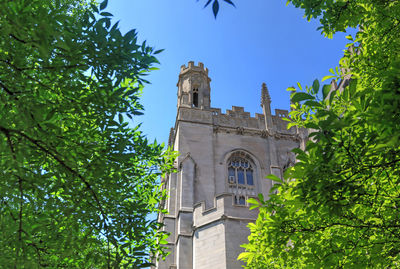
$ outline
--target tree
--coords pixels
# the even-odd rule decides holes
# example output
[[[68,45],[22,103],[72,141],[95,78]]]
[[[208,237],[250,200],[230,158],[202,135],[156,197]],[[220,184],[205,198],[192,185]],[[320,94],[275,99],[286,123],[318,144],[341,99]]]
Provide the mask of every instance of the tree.
[[[171,154],[156,143],[149,143],[137,127],[129,128],[127,119],[142,113],[139,96],[145,81],[143,77],[157,61],[154,55],[158,53],[144,43],[138,44],[135,29],[123,35],[118,28],[118,23],[111,25],[111,14],[105,11],[107,0],[97,6],[84,1],[64,0],[1,1],[0,8],[0,175],[0,263],[4,267],[25,268],[94,268],[145,267],[149,265],[149,253],[162,253],[163,249],[158,244],[166,235],[157,231],[159,224],[146,218],[149,214],[158,210],[157,205],[165,196],[158,186],[158,176],[172,168]]]
[[[395,268],[400,266],[400,113],[400,1],[352,0],[333,1],[329,0],[289,0],[292,4],[305,10],[307,19],[320,18],[322,33],[331,38],[336,31],[344,31],[349,27],[360,27],[355,36],[348,36],[350,42],[337,70],[330,69],[332,74],[322,80],[335,78],[332,83],[321,87],[317,79],[310,88],[298,85],[299,92],[292,91],[293,110],[290,114],[289,125],[310,128],[310,138],[304,150],[296,149],[297,163],[285,172],[285,182],[273,176],[269,177],[282,183],[276,185],[268,200],[260,199],[251,201],[260,211],[257,222],[249,225],[251,232],[249,243],[244,245],[246,251],[238,257],[247,263],[246,268]]]

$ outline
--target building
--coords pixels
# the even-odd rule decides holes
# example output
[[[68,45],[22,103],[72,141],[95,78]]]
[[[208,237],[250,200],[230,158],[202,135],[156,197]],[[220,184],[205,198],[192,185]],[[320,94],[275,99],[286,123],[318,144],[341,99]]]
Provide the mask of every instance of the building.
[[[258,211],[254,210],[250,211],[246,201],[250,197],[257,197],[258,192],[267,196],[273,184],[271,180],[265,178],[269,173],[281,177],[284,169],[294,163],[294,156],[291,150],[295,147],[304,146],[305,131],[294,127],[287,131],[287,122],[281,119],[288,116],[288,111],[276,109],[273,116],[270,109],[271,100],[266,85],[262,84],[261,95],[262,114],[256,113],[254,118],[241,107],[234,106],[224,114],[221,110],[210,106],[211,92],[208,70],[201,62],[196,66],[192,61],[186,66],[181,67],[178,83],[178,101],[175,127],[171,129],[169,144],[181,154],[176,161],[177,172],[170,174],[162,181],[170,196],[161,206],[168,210],[168,214],[159,214],[159,221],[166,225],[162,228],[169,233],[168,243],[171,253],[166,259],[157,262],[156,268],[161,269],[226,269],[239,269],[244,264],[236,259],[243,250],[240,245],[246,242],[249,234],[248,223],[256,220]]]

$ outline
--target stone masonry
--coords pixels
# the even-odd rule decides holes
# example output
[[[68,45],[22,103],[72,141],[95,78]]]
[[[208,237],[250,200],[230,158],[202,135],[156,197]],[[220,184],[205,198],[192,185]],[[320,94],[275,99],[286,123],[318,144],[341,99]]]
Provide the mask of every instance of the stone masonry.
[[[208,69],[201,63],[188,62],[188,66],[182,65],[178,82],[178,99],[176,123],[171,129],[169,143],[180,154],[175,163],[177,172],[169,174],[163,181],[163,187],[169,191],[169,197],[161,206],[167,210],[169,214],[160,214],[158,220],[164,224],[163,230],[170,233],[167,246],[171,253],[166,259],[157,261],[155,269],[239,269],[244,264],[236,259],[243,250],[240,245],[246,242],[250,233],[247,224],[256,220],[258,212],[254,210],[250,211],[246,200],[250,197],[257,197],[257,193],[263,193],[266,198],[274,182],[265,178],[270,173],[282,178],[283,170],[294,163],[294,156],[291,150],[295,147],[304,147],[306,131],[293,127],[287,130],[287,122],[281,119],[288,116],[288,111],[276,109],[273,116],[270,106],[271,101],[267,87],[264,83],[261,90],[261,105],[263,113],[256,113],[254,118],[242,107],[234,106],[224,114],[220,109],[210,107],[210,84],[211,80],[208,76]]]

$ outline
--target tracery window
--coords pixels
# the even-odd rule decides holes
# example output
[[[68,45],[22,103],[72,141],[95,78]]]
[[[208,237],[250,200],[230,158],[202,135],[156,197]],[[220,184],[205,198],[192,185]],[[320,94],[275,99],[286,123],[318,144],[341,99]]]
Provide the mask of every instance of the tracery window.
[[[254,164],[251,158],[248,154],[239,151],[234,153],[228,160],[227,164],[228,172],[228,178],[227,180],[229,191],[235,194],[235,204],[242,205],[246,205],[246,199],[250,196],[254,196],[255,194],[254,170],[255,168]]]

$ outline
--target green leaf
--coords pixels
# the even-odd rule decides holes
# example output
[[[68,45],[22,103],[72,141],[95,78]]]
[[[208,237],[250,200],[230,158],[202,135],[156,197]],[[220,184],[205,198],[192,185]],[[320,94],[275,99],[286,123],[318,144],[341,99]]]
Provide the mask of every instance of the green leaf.
[[[162,241],[161,239],[159,243],[163,245],[169,244],[168,243],[168,241],[164,239],[162,239]]]
[[[108,4],[108,0],[104,0],[104,1],[100,3],[100,10],[104,10],[107,6]]]
[[[216,18],[219,10],[219,5],[218,0],[214,0],[212,8],[215,19]]]
[[[305,102],[304,101],[304,105],[310,106],[313,107],[322,107],[321,103],[320,103],[316,101],[309,100]]]
[[[161,50],[157,50],[153,53],[155,54],[158,54],[164,51],[164,49],[159,49]]]
[[[301,101],[308,100],[316,98],[315,97],[309,94],[302,92],[296,92],[292,94],[291,99],[292,102],[297,103]]]
[[[322,82],[331,78],[336,78],[336,75],[326,75],[328,76],[324,76],[321,81],[322,81]]]
[[[240,260],[245,260],[249,259],[249,258],[254,256],[254,253],[248,252],[244,252],[240,253],[237,259]]]
[[[129,31],[124,35],[125,40],[126,39],[129,40],[131,40],[136,37],[136,31],[137,30],[133,29]],[[144,48],[145,45],[143,45]],[[146,43],[142,43],[144,44]]]
[[[312,86],[313,92],[313,94],[317,94],[319,90],[320,85],[318,80],[316,79],[315,79]]]
[[[305,125],[306,128],[319,129],[319,126],[315,123],[311,122],[307,122]]]
[[[353,37],[351,35],[347,35],[345,38],[351,41],[353,41]]]
[[[304,151],[299,148],[296,148],[292,149],[292,152],[298,154],[299,155],[304,154]]]
[[[327,85],[324,85],[322,89],[323,95],[323,96],[324,101],[329,94],[331,89],[331,85],[329,84],[325,84]]]
[[[213,0],[208,0],[204,6],[204,8],[208,6],[211,2]]]
[[[223,0],[226,2],[235,7],[234,3],[230,0]]]
[[[300,83],[298,82],[297,81],[297,85],[300,90],[302,90],[302,87]]]
[[[329,103],[331,104],[334,98],[338,91],[339,90],[332,90],[329,97]]]
[[[108,12],[101,12],[100,15],[102,16],[104,16],[109,17],[114,15]]]
[[[90,4],[90,5],[92,9],[95,13],[99,13],[99,10],[96,5],[92,4]]]
[[[281,179],[275,175],[271,174],[270,173],[267,177],[266,175],[266,178],[276,182],[283,183],[282,179]]]

